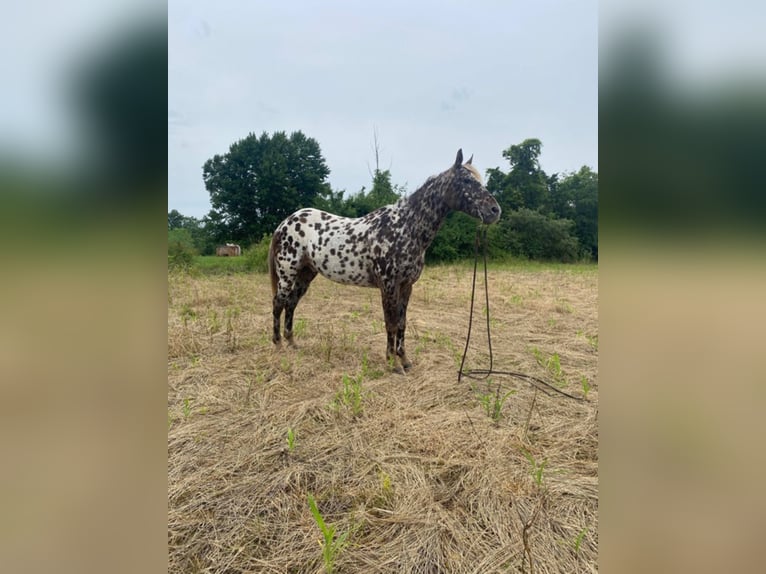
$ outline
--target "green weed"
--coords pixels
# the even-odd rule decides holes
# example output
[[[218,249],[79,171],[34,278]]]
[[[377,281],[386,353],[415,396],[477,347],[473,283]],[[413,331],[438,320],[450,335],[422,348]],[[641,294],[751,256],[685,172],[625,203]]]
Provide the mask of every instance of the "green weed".
[[[299,336],[305,332],[307,325],[306,319],[301,318],[294,320],[293,331],[293,336]]]
[[[557,304],[556,303],[555,309],[557,312],[562,313],[571,314],[574,310],[572,306],[566,301],[561,298]]]
[[[180,313],[184,327],[187,328],[190,320],[197,320],[197,314],[195,310],[188,304],[184,304],[181,309]]]
[[[375,369],[370,366],[368,355],[365,350],[362,357],[362,362],[361,377],[365,379],[373,380],[381,377],[385,374],[383,370],[379,369]]]
[[[389,499],[393,493],[391,478],[386,472],[381,470],[379,473],[379,475],[381,486],[381,493],[385,499]]]

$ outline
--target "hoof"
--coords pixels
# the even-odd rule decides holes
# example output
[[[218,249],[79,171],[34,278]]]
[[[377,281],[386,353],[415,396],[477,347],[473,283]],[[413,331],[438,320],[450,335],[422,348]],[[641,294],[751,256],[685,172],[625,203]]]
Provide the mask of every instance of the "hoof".
[[[387,359],[390,370],[394,373],[403,375],[406,371],[406,367],[403,367],[397,357],[392,356]]]

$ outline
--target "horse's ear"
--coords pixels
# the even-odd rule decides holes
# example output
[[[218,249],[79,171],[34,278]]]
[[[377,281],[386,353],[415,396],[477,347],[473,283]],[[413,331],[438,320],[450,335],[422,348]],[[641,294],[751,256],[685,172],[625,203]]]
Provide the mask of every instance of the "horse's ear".
[[[463,157],[462,148],[458,150],[456,160],[454,166],[455,170],[462,166],[463,161]]]
[[[468,165],[472,164],[473,153],[472,156],[467,160],[466,164]]]

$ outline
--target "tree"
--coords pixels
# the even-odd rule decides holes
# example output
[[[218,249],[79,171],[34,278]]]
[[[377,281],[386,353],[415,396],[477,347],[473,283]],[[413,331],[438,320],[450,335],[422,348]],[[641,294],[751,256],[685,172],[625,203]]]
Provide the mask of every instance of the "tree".
[[[598,260],[598,185],[597,174],[584,165],[576,174],[566,174],[563,178],[558,174],[548,175],[540,168],[539,159],[543,144],[537,139],[526,139],[520,144],[511,146],[502,153],[509,162],[512,169],[506,174],[500,168],[488,169],[487,189],[497,198],[503,210],[503,217],[496,231],[492,233],[493,251],[502,250],[533,259],[552,259],[569,261],[583,257]]]
[[[199,221],[192,217],[185,216],[173,208],[168,214],[168,230],[181,229],[181,228],[192,229],[199,226]]]
[[[555,192],[552,196],[552,208],[557,217],[573,220],[574,224],[574,232],[578,239],[584,255],[597,261],[598,257],[598,174],[594,172],[587,166],[582,166],[578,172],[566,175],[555,187]]]
[[[174,239],[180,236],[188,237],[192,247],[198,254],[205,255],[212,255],[215,251],[216,243],[221,241],[217,232],[218,230],[212,222],[205,216],[202,220],[189,216],[185,216],[173,208],[168,214],[168,230],[169,244],[173,243]],[[180,235],[174,232],[182,230],[187,233]]]
[[[538,158],[541,152],[542,144],[540,140],[532,138],[524,140],[521,144],[511,146],[502,152],[503,157],[509,161],[511,168],[507,175],[498,168],[488,170],[489,175],[487,185],[488,190],[495,196],[503,209],[518,209],[524,207],[535,210],[543,208],[546,204],[548,197],[548,178],[545,173],[540,167]]]
[[[327,197],[331,189],[326,181],[329,171],[317,142],[298,131],[287,136],[284,132],[275,132],[271,137],[265,132],[259,137],[252,133],[231,145],[228,153],[212,157],[203,165],[203,177],[206,188],[210,194],[212,207],[208,217],[215,225],[219,232],[225,231],[230,239],[248,243],[258,242],[264,235],[270,234],[283,219],[301,207],[313,206],[319,198]]]
[[[376,169],[373,176],[373,182],[372,187],[369,192],[366,192],[364,187],[356,194],[350,197],[347,201],[347,206],[346,215],[353,217],[360,217],[380,207],[394,203],[402,197],[404,190],[397,185],[392,185],[390,171]]]

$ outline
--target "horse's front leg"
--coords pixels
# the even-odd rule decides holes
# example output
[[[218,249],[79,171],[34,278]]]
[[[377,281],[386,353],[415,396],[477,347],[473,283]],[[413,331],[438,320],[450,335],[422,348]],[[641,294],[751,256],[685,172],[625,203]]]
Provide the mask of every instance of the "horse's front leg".
[[[405,348],[406,318],[408,302],[412,291],[412,285],[408,284],[401,288],[400,297],[398,308],[398,315],[396,339],[396,353],[400,359],[403,368],[406,372],[411,369],[412,365],[411,361],[407,358]]]
[[[404,373],[403,368],[398,365],[397,338],[399,315],[399,300],[398,295],[394,289],[388,290],[382,290],[383,308],[387,337],[386,358],[389,364],[396,373]]]

